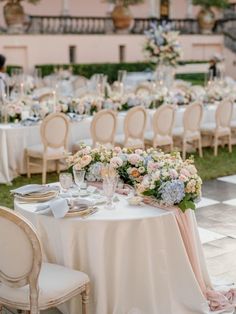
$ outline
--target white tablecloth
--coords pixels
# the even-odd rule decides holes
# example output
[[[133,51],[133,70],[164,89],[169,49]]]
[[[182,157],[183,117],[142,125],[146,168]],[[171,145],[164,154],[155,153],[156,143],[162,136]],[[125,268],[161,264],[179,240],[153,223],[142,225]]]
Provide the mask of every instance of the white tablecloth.
[[[10,183],[17,175],[26,173],[26,162],[24,152],[29,145],[40,144],[40,138],[39,125],[35,126],[22,126],[19,124],[0,124],[0,183]],[[90,138],[90,125],[93,117],[89,117],[77,122],[72,122],[69,135],[69,149],[71,149],[73,144],[81,140],[82,141]],[[204,112],[202,122],[203,125],[214,121],[216,105],[204,106]],[[175,128],[181,127],[183,124],[183,115],[186,107],[179,107],[176,112]],[[118,113],[117,135],[122,134],[123,132],[123,124],[126,112]],[[152,130],[152,117],[155,111],[156,110],[148,110],[147,132]],[[232,118],[236,121],[236,117]],[[236,116],[236,109],[234,115]]]
[[[86,272],[90,276],[91,284],[90,314],[199,314],[208,313],[208,306],[201,292],[190,265],[174,215],[164,210],[147,206],[140,207],[136,206],[128,206],[126,199],[120,196],[121,200],[117,205],[116,211],[101,210],[94,215],[86,219],[76,218],[70,218],[56,219],[50,216],[45,216],[34,213],[35,205],[15,203],[15,209],[26,217],[35,225],[41,239],[45,260]],[[80,314],[80,299],[74,300],[59,308],[66,314]],[[199,254],[205,282],[210,282],[199,242]],[[193,212],[189,210],[189,214],[196,223]],[[196,235],[198,240],[197,230]]]

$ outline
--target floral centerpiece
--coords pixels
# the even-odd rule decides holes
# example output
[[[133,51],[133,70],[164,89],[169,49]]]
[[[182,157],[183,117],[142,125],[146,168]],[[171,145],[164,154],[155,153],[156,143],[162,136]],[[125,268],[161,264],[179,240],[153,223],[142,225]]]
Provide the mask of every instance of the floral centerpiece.
[[[114,168],[119,176],[123,183],[128,184],[134,187],[140,195],[153,199],[161,205],[168,206],[178,206],[183,212],[190,208],[195,210],[195,201],[199,200],[201,195],[201,179],[198,175],[192,159],[183,161],[179,153],[166,154],[152,148],[146,151],[139,149],[134,150],[117,147],[113,149],[108,149],[103,146],[91,149],[91,147],[82,145],[80,150],[74,156],[69,156],[67,160],[69,168],[75,167],[78,170],[86,170],[86,179],[89,181],[102,181],[101,171],[104,165],[108,165]]]
[[[148,174],[143,179],[141,183],[137,187],[138,192],[143,195],[151,197],[158,201],[165,206],[178,206],[183,212],[190,208],[195,210],[195,202],[201,197],[201,186],[202,182],[200,177],[198,175],[192,159],[190,159],[183,161],[179,153],[168,154],[160,153],[155,155],[155,161],[151,160],[148,162],[147,169]]]
[[[103,146],[101,146],[92,149],[90,146],[86,146],[83,144],[81,144],[81,148],[76,154],[72,156],[68,156],[67,161],[68,166],[70,171],[72,171],[73,166],[77,170],[85,170],[86,172],[86,176],[85,176],[88,181],[100,181],[102,180],[101,173],[102,166],[105,164],[109,164],[110,161],[113,153],[113,151],[108,149]]]
[[[157,65],[165,65],[173,67],[177,66],[181,56],[182,51],[178,40],[179,32],[171,31],[170,24],[160,25],[158,26],[154,23],[152,23],[149,30],[145,32],[146,38],[146,42],[144,47],[144,51],[148,54],[147,55],[151,62]]]
[[[17,102],[8,104],[6,108],[9,122],[19,122],[21,119],[22,112],[24,108],[25,105],[24,102],[20,101]]]

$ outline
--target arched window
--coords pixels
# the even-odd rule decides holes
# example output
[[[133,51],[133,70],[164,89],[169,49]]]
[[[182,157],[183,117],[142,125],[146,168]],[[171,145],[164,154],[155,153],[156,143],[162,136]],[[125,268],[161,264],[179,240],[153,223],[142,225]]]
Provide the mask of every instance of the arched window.
[[[169,7],[170,5],[169,0],[160,0],[160,18],[163,19],[168,19],[169,17]]]

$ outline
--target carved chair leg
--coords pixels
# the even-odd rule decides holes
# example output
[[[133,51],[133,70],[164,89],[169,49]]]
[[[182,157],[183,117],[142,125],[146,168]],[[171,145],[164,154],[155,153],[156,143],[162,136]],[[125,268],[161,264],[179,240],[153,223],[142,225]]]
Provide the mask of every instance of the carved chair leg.
[[[56,170],[57,174],[60,174],[60,160],[56,160]]]
[[[84,291],[81,293],[82,299],[82,314],[88,314],[88,310],[89,296],[89,291],[90,289],[89,284],[87,284]]]
[[[31,178],[31,174],[30,163],[30,158],[27,154],[26,158],[27,164],[27,178]]]
[[[43,158],[43,162],[42,167],[43,167],[42,172],[42,184],[46,184],[46,180],[47,170],[47,160]]]
[[[4,313],[3,312],[3,307],[0,303],[0,314]]]

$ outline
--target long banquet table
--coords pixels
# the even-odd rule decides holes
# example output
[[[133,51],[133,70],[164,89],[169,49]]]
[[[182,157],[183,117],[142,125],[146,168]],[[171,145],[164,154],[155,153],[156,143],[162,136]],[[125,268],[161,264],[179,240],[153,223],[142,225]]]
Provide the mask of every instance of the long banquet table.
[[[173,213],[149,206],[129,206],[124,196],[119,196],[120,200],[117,204],[115,210],[105,210],[101,208],[98,212],[86,219],[82,219],[78,217],[57,219],[51,216],[42,215],[34,213],[37,204],[21,204],[15,200],[15,209],[29,220],[36,228],[40,237],[43,248],[44,261],[55,263],[86,272],[89,276],[91,281],[90,314],[197,314],[209,313],[208,305],[197,282],[188,259],[176,220]],[[204,279],[207,285],[211,285],[208,275],[197,231],[195,219],[193,212],[189,210],[195,231],[195,235],[198,244],[196,249],[198,254]],[[78,297],[61,306],[60,310],[65,314],[81,314],[80,301]]]
[[[20,124],[0,124],[0,183],[9,183],[20,174],[26,173],[26,162],[24,154],[25,148],[31,145],[40,144],[40,125],[28,126],[23,126]],[[90,125],[93,117],[88,117],[80,121],[72,122],[69,135],[69,141],[68,145],[69,151],[75,142],[90,139]],[[209,105],[204,107],[204,112],[202,122],[204,124],[214,122],[214,120],[216,105]],[[177,107],[174,128],[178,128],[183,126],[183,115],[186,107]],[[118,114],[117,136],[118,135],[123,133],[123,125],[126,112],[122,112]],[[152,127],[152,117],[155,111],[156,110],[148,110],[148,117],[146,132],[151,131]],[[236,110],[234,110],[234,115],[233,119],[236,120]]]

